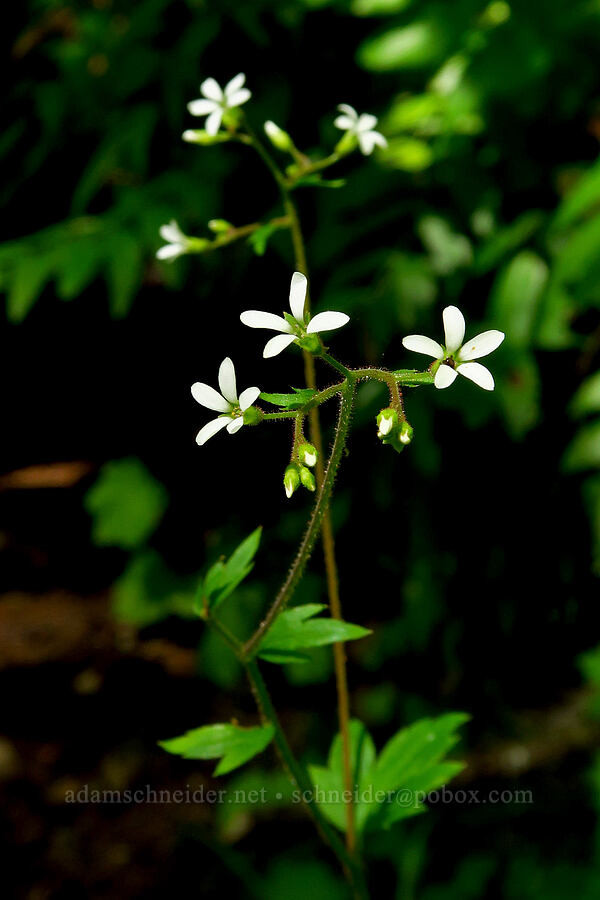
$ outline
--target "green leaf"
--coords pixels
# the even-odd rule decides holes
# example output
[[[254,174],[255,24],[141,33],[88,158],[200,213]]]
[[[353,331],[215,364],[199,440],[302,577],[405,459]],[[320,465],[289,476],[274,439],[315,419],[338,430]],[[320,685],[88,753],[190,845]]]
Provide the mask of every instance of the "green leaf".
[[[216,724],[201,727],[187,732],[180,737],[158,742],[161,747],[170,753],[181,756],[186,759],[210,759],[222,757],[214,771],[214,775],[223,775],[242,765],[265,749],[273,738],[275,728],[271,725],[246,728],[231,724]]]
[[[570,412],[573,417],[582,417],[590,413],[600,411],[600,370],[584,380],[577,390],[570,403]]]
[[[420,172],[427,168],[433,163],[434,157],[432,149],[425,141],[410,137],[397,137],[389,140],[387,148],[380,153],[383,161],[394,168],[410,172]]]
[[[326,766],[309,766],[309,771],[315,787],[315,796],[325,816],[340,830],[346,831],[346,814],[344,798],[345,786],[341,735],[336,735],[332,744]],[[361,797],[367,794],[370,783],[370,775],[375,759],[375,749],[373,741],[363,724],[357,720],[351,720],[350,725],[350,750],[352,778],[359,802],[355,805],[356,823],[359,830],[364,823],[369,806],[361,802]]]
[[[166,490],[149,472],[139,459],[131,457],[106,463],[102,468],[96,482],[85,495],[84,506],[92,518],[92,540],[99,546],[111,545],[130,550],[141,546],[155,529],[164,514],[168,500]]]
[[[277,227],[269,223],[268,223],[260,227],[248,237],[248,241],[257,256],[263,256],[266,250],[270,237],[278,230]]]
[[[523,250],[504,268],[494,285],[491,301],[491,316],[506,333],[506,343],[522,350],[529,346],[536,314],[542,294],[548,280],[548,268],[545,262],[536,254],[528,250]]]
[[[351,7],[352,14],[356,16],[370,16],[387,15],[400,12],[410,4],[411,0],[353,0]]]
[[[567,193],[559,207],[552,223],[552,228],[561,229],[569,227],[594,207],[600,204],[600,161],[597,161],[589,170],[580,176],[573,188]]]
[[[531,238],[536,231],[540,228],[544,220],[543,214],[537,210],[528,210],[511,223],[497,231],[476,251],[474,265],[475,271],[481,274],[494,268],[506,256]]]
[[[454,231],[449,223],[439,216],[428,215],[422,217],[418,223],[418,232],[429,254],[433,270],[441,275],[448,275],[460,268],[471,264],[473,254],[471,244],[467,237]]]
[[[573,472],[600,467],[600,418],[582,427],[568,447],[563,458],[563,467],[566,472]]]
[[[127,315],[132,305],[135,295],[141,284],[143,271],[143,255],[139,240],[133,235],[126,232],[121,232],[114,235],[112,242],[112,251],[108,259],[107,284],[108,282],[110,311],[113,318],[120,319]]]
[[[368,629],[333,618],[313,618],[327,607],[322,604],[307,604],[287,610],[280,614],[261,642],[259,651],[259,655],[270,662],[285,663],[293,661],[300,661],[303,657],[298,652],[309,648],[324,646],[341,641],[356,640],[371,633]]]
[[[212,609],[216,609],[238,586],[247,576],[253,568],[253,559],[258,549],[262,533],[262,528],[258,527],[238,546],[226,561],[220,560],[213,564],[198,589],[197,598],[197,611],[200,612],[205,603]]]
[[[47,282],[53,277],[57,264],[57,254],[54,250],[44,251],[40,249],[38,253],[25,255],[17,259],[13,271],[7,298],[7,316],[10,322],[17,323],[23,321],[41,294]]]
[[[389,29],[378,35],[367,39],[360,47],[358,53],[358,63],[370,71],[391,71],[404,68],[427,66],[443,56],[447,41],[439,26],[433,21],[422,20],[413,22],[408,25]]]
[[[315,173],[316,174],[306,175],[301,177],[296,180],[293,185],[294,188],[301,187],[319,187],[333,189],[338,189],[344,187],[346,183],[346,179],[324,179],[322,175]]]
[[[123,574],[113,586],[113,611],[117,619],[140,627],[145,627],[173,615],[188,619],[196,618],[194,606],[194,579],[178,577],[168,569],[161,557],[153,550],[147,550],[133,557]]]
[[[260,393],[260,399],[282,408],[291,410],[295,409],[299,409],[306,405],[316,394],[316,390],[309,388],[300,389],[294,388],[294,394],[284,393]]]

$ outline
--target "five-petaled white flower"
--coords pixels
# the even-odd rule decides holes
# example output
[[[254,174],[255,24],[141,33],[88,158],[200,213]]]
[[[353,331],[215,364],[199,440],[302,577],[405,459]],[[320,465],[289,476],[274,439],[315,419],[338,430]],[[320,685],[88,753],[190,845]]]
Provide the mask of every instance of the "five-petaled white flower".
[[[171,220],[168,224],[162,225],[159,230],[160,235],[167,243],[156,252],[156,257],[161,260],[174,260],[187,252],[189,244],[189,239],[181,230],[178,224],[175,220]]]
[[[486,331],[463,343],[465,331],[465,321],[463,315],[457,307],[449,306],[443,310],[443,318],[446,345],[444,347],[432,339],[422,335],[410,335],[404,338],[402,343],[407,349],[433,357],[440,361],[434,380],[435,386],[440,389],[450,386],[454,381],[458,373],[469,379],[482,388],[489,391],[494,390],[494,380],[490,371],[484,366],[473,361],[494,351],[502,342],[505,336],[503,332],[496,330]]]
[[[387,141],[382,134],[374,130],[378,120],[375,116],[368,114],[359,115],[353,107],[347,104],[339,104],[338,109],[342,114],[335,119],[334,126],[355,136],[363,154],[370,155],[375,146],[387,147]]]
[[[340,328],[349,321],[349,317],[344,313],[332,311],[321,312],[311,318],[307,318],[304,313],[307,289],[307,279],[301,272],[294,272],[291,281],[289,300],[292,316],[285,312],[283,317],[267,312],[252,310],[245,311],[240,316],[242,323],[253,328],[262,328],[282,332],[268,341],[263,352],[263,358],[270,358],[280,353],[290,344],[309,335]]]
[[[225,358],[220,366],[218,378],[220,393],[213,388],[201,382],[194,383],[191,389],[192,395],[197,402],[209,409],[219,412],[219,416],[206,424],[199,432],[196,438],[197,444],[202,445],[219,431],[226,427],[230,434],[236,433],[244,424],[243,414],[258,398],[261,390],[257,387],[251,387],[244,390],[238,397],[237,393],[235,369],[231,358]]]
[[[189,112],[195,116],[208,116],[205,126],[206,132],[212,136],[216,135],[220,128],[224,113],[229,109],[240,106],[249,100],[251,96],[251,92],[243,86],[245,82],[245,74],[239,73],[222,89],[214,78],[208,78],[199,87],[204,98],[191,101],[187,106]]]

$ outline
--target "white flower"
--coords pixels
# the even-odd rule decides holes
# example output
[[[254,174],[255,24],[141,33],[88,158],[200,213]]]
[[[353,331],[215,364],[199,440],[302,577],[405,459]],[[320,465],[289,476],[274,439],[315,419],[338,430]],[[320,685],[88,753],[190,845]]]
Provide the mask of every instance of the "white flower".
[[[251,96],[251,92],[243,86],[245,82],[245,74],[241,73],[231,79],[223,90],[213,78],[208,78],[201,84],[200,88],[203,98],[192,101],[187,105],[188,111],[195,116],[208,116],[205,126],[206,132],[212,136],[216,135],[220,128],[223,115],[228,109],[240,106],[249,100]]]
[[[174,260],[187,252],[189,244],[189,239],[181,230],[178,224],[175,220],[171,220],[168,224],[161,226],[159,230],[160,236],[168,243],[157,250],[156,257],[161,260]]]
[[[504,333],[497,330],[489,330],[464,343],[465,325],[464,317],[457,307],[449,306],[443,310],[443,318],[446,346],[444,347],[432,339],[422,335],[411,335],[403,338],[403,345],[407,349],[433,357],[441,362],[435,373],[434,385],[440,389],[450,386],[454,381],[458,373],[472,381],[482,388],[489,391],[494,390],[494,380],[492,374],[484,365],[471,361],[492,353],[501,344],[505,337]]]
[[[307,320],[304,312],[307,289],[307,278],[299,272],[294,272],[291,281],[289,300],[292,316],[285,312],[283,317],[267,312],[252,310],[244,311],[240,317],[242,323],[253,328],[262,328],[276,331],[281,333],[269,340],[265,346],[263,353],[263,358],[269,358],[278,354],[295,341],[309,335],[340,328],[350,320],[345,313],[330,311],[322,312]]]
[[[387,147],[387,141],[382,134],[374,130],[378,120],[375,116],[368,114],[359,115],[353,107],[347,104],[339,104],[338,109],[342,114],[335,119],[334,126],[355,136],[359,144],[361,152],[366,155],[370,155],[375,146]]]
[[[236,433],[244,424],[243,414],[258,398],[261,390],[257,387],[251,387],[244,390],[238,397],[237,393],[235,369],[231,358],[225,358],[220,366],[218,378],[220,393],[213,388],[201,382],[194,383],[191,389],[192,395],[196,401],[205,407],[220,413],[218,417],[210,421],[201,429],[196,438],[197,444],[202,445],[219,431],[226,427],[230,434]]]

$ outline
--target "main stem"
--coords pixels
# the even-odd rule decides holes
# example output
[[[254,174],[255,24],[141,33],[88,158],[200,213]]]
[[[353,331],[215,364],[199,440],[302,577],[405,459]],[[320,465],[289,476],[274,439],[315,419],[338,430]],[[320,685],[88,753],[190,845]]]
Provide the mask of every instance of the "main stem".
[[[287,741],[256,660],[248,660],[245,665],[251,688],[263,721],[274,726],[274,741],[284,766],[301,793],[306,806],[322,838],[331,848],[339,860],[356,900],[368,900],[368,892],[362,868],[347,850],[338,834],[323,815],[314,797],[314,787],[303,766],[298,763]]]
[[[350,708],[344,643],[333,644],[335,677],[338,702],[338,716],[342,747],[344,783],[347,797],[352,798],[354,788],[351,763],[350,728]],[[297,209],[283,175],[276,164],[251,129],[247,126],[250,137],[257,151],[273,176],[280,190],[285,213],[288,218],[296,269],[308,278],[308,269],[304,241]],[[321,535],[324,557],[329,605],[332,617],[341,620],[342,614],[332,521],[327,499],[321,515]],[[317,451],[316,481],[322,497],[324,492],[323,440],[320,426],[318,408],[314,406],[309,413],[310,438]],[[346,804],[346,842],[349,853],[353,854],[356,849],[356,834],[353,802],[350,798]],[[317,390],[314,358],[310,353],[303,351],[306,387]],[[276,615],[279,607],[276,600],[267,617],[266,622],[271,614]],[[307,311],[310,302],[307,294]],[[287,580],[281,591],[286,590]],[[298,560],[303,552],[301,547]],[[333,460],[333,452],[328,470]]]

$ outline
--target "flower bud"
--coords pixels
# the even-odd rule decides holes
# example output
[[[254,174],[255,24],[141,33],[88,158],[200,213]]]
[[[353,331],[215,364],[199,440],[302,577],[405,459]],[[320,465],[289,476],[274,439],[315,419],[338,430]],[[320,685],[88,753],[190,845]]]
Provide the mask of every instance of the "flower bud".
[[[208,221],[207,225],[210,230],[217,234],[225,233],[229,231],[233,228],[233,225],[229,222],[223,219],[212,219]]]
[[[264,129],[266,134],[273,146],[282,151],[286,152],[290,152],[292,148],[292,141],[290,135],[272,121],[269,120],[264,123]]]
[[[209,135],[204,129],[187,129],[182,135],[182,139],[187,142],[205,146],[226,142],[226,141],[230,140],[230,135],[224,132],[219,132],[215,135]]]
[[[398,414],[393,408],[389,407],[380,411],[377,417],[378,433],[378,438],[384,438],[397,428],[398,422]]]
[[[411,425],[405,420],[404,420],[401,427],[399,435],[399,439],[401,443],[405,445],[409,444],[412,440],[414,431]]]
[[[243,414],[243,420],[245,425],[256,425],[260,423],[263,419],[264,415],[263,411],[258,408],[259,407],[251,406],[245,410]]]
[[[314,492],[316,489],[316,481],[311,471],[303,465],[300,469],[300,480],[303,486],[310,491]]]
[[[305,443],[301,444],[298,450],[298,456],[301,463],[312,468],[317,463],[317,451],[313,444]]]
[[[298,487],[300,483],[300,475],[298,470],[298,466],[294,464],[289,464],[285,471],[283,482],[287,498],[290,498]]]

